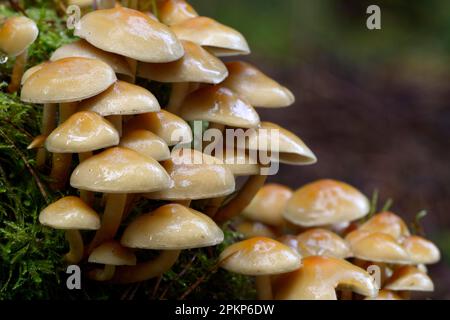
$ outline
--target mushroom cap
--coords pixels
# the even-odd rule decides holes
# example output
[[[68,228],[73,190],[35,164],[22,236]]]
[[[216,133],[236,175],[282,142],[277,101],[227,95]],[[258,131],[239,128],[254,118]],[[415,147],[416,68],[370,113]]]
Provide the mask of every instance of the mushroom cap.
[[[150,131],[141,129],[131,130],[126,132],[121,138],[119,146],[131,149],[137,152],[154,159],[157,161],[162,161],[170,159],[170,151],[165,141]]]
[[[342,182],[331,180],[320,180],[306,185],[294,192],[286,207],[283,217],[296,225],[307,227],[312,227],[329,225],[356,220],[361,218],[369,213],[369,200],[360,192],[351,186]]]
[[[267,226],[264,224],[259,222],[247,221],[243,221],[239,223],[238,223],[236,227],[236,229],[239,233],[243,234],[246,239],[257,237],[274,238],[276,237],[275,233]]]
[[[71,230],[96,230],[100,228],[100,219],[97,213],[78,197],[71,196],[67,196],[51,204],[41,211],[39,218],[40,223],[55,229]]]
[[[211,54],[200,46],[190,41],[182,41],[185,53],[183,57],[177,61],[166,63],[139,63],[137,70],[137,76],[147,79],[165,83],[195,82],[200,83],[218,84],[224,80],[228,75],[228,70],[221,60]]]
[[[73,102],[89,98],[102,92],[114,83],[117,79],[113,69],[107,64],[99,60],[77,57],[71,57],[62,59],[42,65],[40,69],[31,74],[24,83],[21,93],[21,99],[26,102],[39,103],[58,103]]]
[[[417,268],[413,266],[402,266],[404,267],[397,268],[394,273],[385,285],[385,289],[393,291],[413,291],[430,292],[434,291],[434,286],[433,282],[429,276],[425,273],[421,271]]]
[[[236,243],[226,248],[221,254],[219,258],[220,266],[226,270],[240,274],[252,276],[267,275],[275,275],[293,271],[297,269],[301,266],[301,256],[295,251],[289,247],[273,239],[262,237],[256,237]]]
[[[279,108],[291,106],[295,101],[295,97],[291,91],[274,80],[270,78],[255,67],[248,63],[240,61],[226,63],[229,73],[229,75],[223,83],[223,85],[231,89],[255,107],[274,108]]]
[[[375,297],[367,297],[363,300],[404,300],[396,293],[388,290],[384,290],[384,289],[379,291],[377,296]]]
[[[209,86],[195,91],[188,95],[181,105],[180,112],[182,118],[189,121],[200,120],[222,124],[228,126],[242,128],[255,128],[260,124],[260,119],[257,113],[252,106],[245,101],[239,98],[234,92],[227,88],[219,86]]]
[[[170,178],[167,173],[156,160],[142,155],[132,150],[126,148],[116,147],[111,148],[84,161],[75,168],[70,180],[71,186],[78,189],[106,193],[137,193],[150,192],[167,188],[170,184]]]
[[[182,142],[185,143],[189,143],[193,141],[192,131],[189,125],[181,118],[165,110],[161,110],[156,112],[141,114],[135,117],[127,122],[125,130],[145,129],[154,133],[163,139],[167,143],[169,147],[176,145]]]
[[[214,246],[224,241],[224,235],[222,231],[214,222],[211,218],[197,211],[178,204],[170,204],[161,207],[150,213],[141,215],[128,225],[121,239],[121,244],[127,247],[134,248],[160,250],[180,250],[205,247]]]
[[[304,258],[302,267],[296,271],[280,276],[277,280],[274,286],[275,300],[337,300],[335,289],[346,288],[364,296],[374,297],[378,294],[378,289],[375,282],[371,276],[364,270],[344,260],[328,257],[311,256]]]
[[[183,47],[174,34],[167,26],[152,19],[147,15],[138,11],[122,7],[117,7],[112,9],[96,10],[88,13],[82,17],[75,31],[75,35],[86,40],[97,48],[131,58],[140,61],[158,63],[170,62],[180,59],[184,53]]]
[[[94,112],[82,111],[74,114],[51,133],[46,140],[45,145],[48,151],[56,153],[79,153],[88,152],[117,145],[119,142],[119,134],[112,124]]]
[[[242,215],[248,219],[261,222],[265,224],[277,227],[284,225],[285,221],[283,217],[283,213],[288,201],[291,197],[293,193],[291,189],[285,186],[278,184],[265,184],[257,193],[249,205],[243,210]]]
[[[34,149],[43,148],[45,144],[45,139],[46,141],[47,137],[46,135],[39,135],[35,137],[34,138],[30,144],[27,147],[28,150]]]
[[[170,186],[166,189],[155,192],[145,194],[145,198],[164,200],[194,200],[214,198],[230,195],[235,189],[235,182],[234,177],[231,171],[220,163],[220,160],[197,151],[189,149],[180,149],[172,152],[171,159],[163,162],[162,165],[169,174],[171,179]]]
[[[113,53],[104,51],[93,46],[86,41],[82,39],[70,43],[62,46],[57,49],[53,53],[50,58],[51,61],[55,61],[61,59],[71,57],[81,57],[95,59],[100,60],[108,64],[116,73],[124,75],[131,77],[133,76],[130,66],[125,58],[125,57],[117,55]]]
[[[178,23],[182,22],[188,19],[193,18],[198,16],[198,14],[193,7],[184,0],[163,0],[158,3],[158,16],[161,22],[169,26]]]
[[[82,101],[79,106],[78,110],[93,111],[103,116],[118,115],[132,115],[160,111],[160,106],[157,99],[151,92],[144,88],[139,86],[122,81],[117,81],[105,91],[98,95],[89,99]]]
[[[45,61],[26,70],[22,76],[21,82],[21,86],[27,81],[30,76],[44,67],[45,65],[50,63],[49,61]]]
[[[88,262],[108,265],[121,266],[125,265],[130,266],[136,265],[136,257],[133,252],[129,249],[122,246],[118,242],[114,241],[109,241],[103,243],[93,250],[91,254],[89,255]]]
[[[93,5],[94,0],[68,0],[67,3],[67,5],[76,5],[82,8],[84,8],[89,7]]]
[[[413,264],[433,264],[439,262],[440,258],[440,252],[436,245],[430,241],[418,236],[412,236],[405,238],[402,244],[409,256]]]
[[[205,47],[212,51],[217,56],[243,55],[250,54],[250,49],[247,42],[241,33],[210,18],[206,17],[193,17],[171,26],[172,30],[180,40],[185,40],[193,42]]]
[[[391,212],[383,212],[373,216],[369,220],[359,227],[359,230],[370,232],[380,232],[388,234],[397,239],[408,237],[410,234],[409,230],[405,222],[398,216]]]
[[[310,256],[327,256],[342,259],[350,258],[352,255],[349,244],[346,241],[336,234],[326,229],[312,229],[304,232],[297,236],[298,249],[301,255],[305,257]]]
[[[257,156],[251,155],[247,151],[238,149],[225,149],[222,154],[223,160],[223,165],[230,169],[234,176],[251,176],[260,174],[261,168],[258,162]]]
[[[39,33],[38,27],[34,21],[26,17],[22,16],[15,16],[7,19],[4,23],[0,29],[0,51],[4,52],[9,56],[14,57],[19,55],[25,51],[37,38]]]

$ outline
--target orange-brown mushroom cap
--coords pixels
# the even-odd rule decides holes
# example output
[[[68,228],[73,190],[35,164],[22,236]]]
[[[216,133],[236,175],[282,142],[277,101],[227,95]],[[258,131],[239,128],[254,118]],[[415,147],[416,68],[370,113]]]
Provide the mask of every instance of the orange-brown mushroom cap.
[[[411,259],[412,263],[417,264],[433,264],[439,262],[440,258],[440,252],[438,248],[435,244],[428,240],[418,236],[411,236],[404,239],[402,244]]]
[[[89,256],[88,262],[93,263],[109,265],[120,266],[126,265],[129,266],[136,265],[137,258],[133,252],[128,248],[121,246],[119,242],[113,241],[107,241],[95,248]]]
[[[398,216],[391,212],[383,212],[373,216],[366,222],[357,229],[370,232],[380,232],[388,234],[397,239],[408,237],[410,234],[409,230],[405,222]]]
[[[36,39],[39,33],[38,27],[34,21],[26,17],[22,16],[9,17],[0,28],[0,51],[4,52],[9,56],[14,57],[19,55],[25,51]]]
[[[352,255],[349,244],[343,239],[336,234],[326,229],[312,229],[304,232],[297,236],[297,244],[299,252],[305,257],[310,256],[326,256],[344,259],[351,257]]]
[[[162,0],[164,1],[159,1],[158,6],[158,16],[161,21],[165,24],[170,26],[174,24],[179,23],[191,18],[197,17],[198,15],[194,8],[188,3],[184,0]]]
[[[121,138],[119,146],[128,148],[154,159],[157,161],[162,161],[170,159],[170,150],[165,141],[150,131],[141,129],[127,131]]]
[[[385,289],[393,291],[413,291],[430,292],[434,291],[434,286],[433,282],[429,276],[424,272],[413,266],[404,266],[395,270],[393,274],[390,278],[385,285]]]

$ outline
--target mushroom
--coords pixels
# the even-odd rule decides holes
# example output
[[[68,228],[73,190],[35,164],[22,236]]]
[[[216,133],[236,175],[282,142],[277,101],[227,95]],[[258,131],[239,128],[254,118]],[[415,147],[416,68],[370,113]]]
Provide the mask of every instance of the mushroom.
[[[131,149],[141,154],[152,158],[158,161],[162,161],[169,160],[171,156],[169,148],[164,140],[159,137],[153,133],[147,130],[141,129],[127,131],[122,137],[119,146]]]
[[[224,238],[224,234],[210,218],[199,212],[178,204],[170,204],[161,207],[150,213],[141,215],[129,224],[122,235],[121,242],[123,246],[136,249],[157,250],[163,250],[157,259],[139,263],[135,266],[129,267],[119,267],[114,278],[114,282],[121,283],[129,283],[140,282],[160,275],[169,270],[176,261],[179,255],[181,250],[214,246],[221,243]]]
[[[158,16],[161,22],[165,24],[170,26],[198,16],[198,14],[193,7],[184,0],[164,0],[158,2]]]
[[[418,236],[409,236],[402,241],[402,245],[405,249],[411,260],[413,264],[433,264],[439,262],[440,258],[440,252],[436,245],[430,241]]]
[[[379,291],[377,296],[375,297],[367,297],[363,300],[403,300],[401,297],[401,296],[394,292],[388,290],[384,290],[384,289]]]
[[[252,276],[256,276],[256,286],[259,300],[271,300],[273,295],[270,276],[277,275],[297,270],[301,265],[301,257],[298,253],[287,246],[275,240],[262,237],[257,237],[236,243],[226,248],[221,254],[219,258],[220,266],[226,270],[240,274]]]
[[[405,222],[400,217],[395,214],[391,212],[383,212],[377,214],[372,217],[362,225],[358,227],[358,231],[359,230],[370,232],[381,232],[390,235],[396,239],[401,239],[410,236],[410,232]]]
[[[94,269],[89,272],[89,277],[97,281],[108,281],[112,279],[114,275],[117,266],[132,266],[136,265],[136,257],[133,252],[129,249],[122,246],[118,242],[114,241],[109,241],[103,243],[93,250],[91,254],[89,255],[88,262],[92,263],[101,264],[105,265],[103,269]]]
[[[6,20],[0,29],[0,50],[7,54],[10,57],[15,57],[16,59],[14,65],[10,83],[8,87],[9,92],[15,92],[19,89],[22,77],[27,63],[28,51],[29,46],[37,39],[39,32],[37,25],[33,20],[23,16],[14,16],[16,17],[11,17]]]
[[[314,256],[326,256],[341,259],[346,259],[352,256],[349,244],[343,239],[336,234],[328,230],[316,228],[305,231],[296,237],[297,241],[297,247],[300,253],[303,257]]]
[[[236,230],[243,235],[245,239],[251,239],[249,238],[259,237],[272,238],[272,239],[276,238],[276,236],[273,230],[269,227],[262,223],[258,222],[250,221],[246,220],[244,221],[238,222],[236,226]]]
[[[301,268],[296,271],[281,276],[276,280],[275,287],[275,300],[337,300],[336,290],[349,289],[356,293],[369,297],[376,297],[378,292],[377,286],[370,275],[362,269],[344,260],[330,257],[316,256],[311,256],[303,259],[303,264]]]
[[[70,247],[70,251],[65,255],[65,259],[68,263],[75,264],[80,262],[82,258],[84,249],[83,240],[79,231],[77,230],[96,230],[100,228],[100,219],[96,212],[80,199],[72,196],[67,196],[47,206],[39,215],[39,220],[41,224],[57,229],[65,230],[65,235]]]
[[[403,266],[396,269],[390,279],[385,283],[384,289],[392,291],[413,291],[430,292],[434,291],[434,286],[433,282],[428,275],[424,272],[413,266]]]

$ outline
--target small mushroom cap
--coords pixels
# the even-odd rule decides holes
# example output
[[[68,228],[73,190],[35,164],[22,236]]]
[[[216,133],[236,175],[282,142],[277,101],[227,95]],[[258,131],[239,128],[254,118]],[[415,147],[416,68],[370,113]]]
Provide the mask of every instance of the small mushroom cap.
[[[169,147],[176,145],[182,142],[185,143],[189,143],[193,141],[192,131],[189,125],[181,118],[165,110],[161,110],[156,112],[141,114],[135,117],[127,122],[125,130],[145,129],[154,133],[163,139],[167,143]]]
[[[184,21],[191,18],[197,17],[198,15],[194,8],[184,0],[164,0],[158,3],[158,16],[162,23],[170,26]]]
[[[434,286],[433,282],[427,274],[421,271],[417,268],[413,266],[404,266],[395,270],[394,274],[392,276],[385,285],[385,289],[396,291],[411,291],[430,292],[434,291]]]
[[[393,213],[389,212],[383,212],[375,215],[362,225],[358,229],[369,232],[380,232],[388,234],[397,239],[408,237],[410,234],[409,230],[405,222],[398,216]]]
[[[28,150],[42,148],[44,147],[47,136],[45,135],[37,135],[27,147]]]
[[[101,61],[88,58],[72,57],[62,59],[45,64],[38,70],[31,74],[24,83],[21,93],[21,99],[26,102],[39,103],[56,103],[73,102],[89,98],[102,92],[114,83],[117,79],[113,69],[107,64]]]
[[[301,255],[305,257],[310,256],[327,256],[342,259],[350,258],[352,255],[349,245],[346,241],[336,234],[326,229],[311,229],[297,236],[298,249]]]
[[[185,53],[183,57],[177,61],[166,63],[139,63],[137,70],[137,76],[147,79],[165,83],[195,82],[200,83],[218,84],[224,80],[228,75],[228,70],[221,60],[217,58],[199,45],[189,41],[182,41]]]
[[[238,61],[226,63],[229,73],[229,75],[223,83],[223,85],[231,89],[255,107],[274,108],[288,107],[295,102],[295,97],[291,91],[270,78],[255,67],[245,62]]]
[[[119,142],[119,134],[112,124],[94,112],[83,111],[74,114],[51,133],[48,137],[45,144],[47,150],[56,153],[80,153],[93,151],[117,145]]]
[[[308,227],[322,226],[357,220],[365,216],[369,213],[369,200],[360,192],[351,186],[342,182],[331,180],[320,180],[304,186],[296,191],[288,202],[284,214],[284,218],[297,225]]]
[[[224,150],[222,155],[223,159],[223,165],[230,169],[234,176],[248,176],[259,175],[261,171],[261,167],[258,162],[257,156],[248,153],[247,151],[239,149],[232,150],[231,149]]]
[[[145,197],[150,199],[171,200],[194,200],[214,198],[230,195],[235,189],[235,182],[234,177],[231,171],[220,163],[220,160],[197,151],[189,149],[180,149],[172,152],[171,159],[163,162],[162,165],[169,174],[171,179],[170,186],[166,189],[146,194]]]
[[[247,42],[241,33],[210,18],[204,17],[194,17],[171,26],[172,30],[180,40],[185,40],[193,42],[205,47],[206,47],[218,56],[245,55],[251,53]]]
[[[418,236],[411,236],[406,238],[403,242],[403,246],[408,254],[413,264],[433,264],[439,262],[440,258],[440,252],[436,245],[430,241]]]
[[[147,15],[139,11],[121,7],[118,7],[110,9],[93,11],[83,16],[80,21],[78,26],[75,30],[75,35],[86,40],[97,48],[131,58],[140,61],[158,63],[170,62],[180,59],[184,53],[183,47],[174,34],[168,27],[152,19]]]
[[[60,47],[55,51],[53,53],[50,58],[51,61],[55,61],[61,59],[71,57],[82,57],[101,60],[109,65],[116,73],[124,75],[131,77],[133,76],[130,66],[125,58],[116,54],[104,51],[93,46],[84,40],[81,39],[74,42],[64,45]]]
[[[79,110],[92,111],[104,116],[117,115],[132,115],[150,112],[157,112],[160,110],[160,106],[155,96],[148,90],[139,86],[122,81],[117,81],[105,91],[98,95],[89,99],[82,101],[79,106]]]
[[[290,199],[293,193],[291,189],[282,185],[276,184],[265,184],[257,193],[249,205],[244,210],[242,213],[243,216],[254,221],[258,221],[271,226],[279,227],[285,224],[285,221],[282,215],[289,199]]]
[[[70,230],[68,229],[79,230],[96,230],[100,228],[100,219],[97,213],[79,198],[73,196],[69,196],[60,199],[46,207],[39,215],[39,220],[41,224],[57,229]]]
[[[345,288],[364,296],[375,297],[378,292],[378,288],[370,275],[364,270],[344,260],[328,257],[311,256],[303,259],[303,266],[298,270],[285,275],[281,275],[277,280],[274,286],[275,300],[337,300],[337,298],[335,290]]]
[[[131,149],[146,156],[150,157],[158,161],[162,161],[170,159],[170,152],[169,148],[163,139],[162,139],[148,130],[138,129],[136,130],[127,131],[121,138],[119,146]]]
[[[375,297],[367,297],[363,300],[403,300],[399,295],[394,292],[387,290],[380,290],[377,296]]]
[[[255,128],[260,124],[260,119],[257,113],[252,106],[245,101],[241,99],[229,89],[221,86],[209,86],[195,91],[186,97],[180,109],[180,113],[183,119],[190,121],[199,120],[207,121],[222,124],[228,126],[242,128]]]
[[[178,204],[170,204],[161,207],[150,213],[141,215],[128,225],[121,239],[121,244],[126,247],[143,249],[166,250],[180,250],[205,247],[214,246],[223,242],[224,236],[223,232],[209,217],[197,211]]]
[[[4,52],[9,56],[14,57],[19,55],[25,51],[37,38],[39,33],[38,27],[34,21],[26,17],[22,16],[14,16],[16,17],[11,17],[6,20],[0,29],[0,51]]]
[[[127,265],[129,266],[136,265],[136,257],[133,252],[129,249],[122,246],[118,242],[114,241],[109,241],[102,244],[93,250],[91,254],[89,255],[88,262],[109,265],[120,266]]]
[[[276,236],[275,234],[269,227],[264,224],[259,222],[247,221],[243,221],[237,224],[236,229],[239,233],[243,234],[246,239],[257,237],[275,238]]]
[[[142,155],[132,150],[126,148],[117,147],[109,149],[86,160],[77,166],[72,174],[70,181],[72,187],[83,190],[107,193],[137,193],[150,192],[167,188],[170,184],[170,178],[167,173],[156,160]]]
[[[219,257],[221,267],[229,271],[241,274],[253,276],[266,275],[275,275],[293,271],[297,269],[301,266],[301,257],[297,252],[285,245],[275,240],[262,237],[257,237],[233,244],[224,250]]]

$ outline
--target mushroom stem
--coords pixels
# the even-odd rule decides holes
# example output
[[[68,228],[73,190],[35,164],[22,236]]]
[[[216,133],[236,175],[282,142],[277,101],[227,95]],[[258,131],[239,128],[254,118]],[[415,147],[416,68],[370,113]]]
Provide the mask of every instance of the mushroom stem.
[[[28,54],[28,50],[25,50],[24,52],[17,56],[14,64],[11,79],[11,81],[8,87],[8,91],[11,93],[17,92],[20,86],[21,80],[22,77],[24,72],[27,61]]]
[[[94,280],[99,281],[107,281],[111,280],[114,276],[115,270],[116,270],[116,266],[112,265],[105,265],[103,269],[95,269],[90,271],[89,273],[89,277]]]
[[[122,137],[123,128],[122,115],[110,115],[112,116],[107,116],[106,118],[115,128],[118,132],[120,137]]]
[[[179,83],[173,83],[172,86],[169,102],[167,107],[166,110],[174,114],[177,114],[181,105],[188,94],[189,94],[190,90],[190,83],[188,82],[183,82]]]
[[[219,198],[214,198],[209,200],[206,206],[205,210],[205,214],[213,218],[216,214],[217,212],[220,208],[223,203],[226,199],[226,197],[217,197]]]
[[[273,298],[271,280],[270,276],[266,275],[262,275],[260,276],[256,276],[255,282],[256,286],[256,290],[258,295],[258,299],[261,300],[272,300]]]
[[[41,134],[44,136],[48,136],[56,127],[57,104],[44,104],[43,109],[42,123]],[[45,165],[47,157],[47,152],[45,148],[40,148],[37,153],[36,164],[37,168],[41,168]]]
[[[82,260],[84,248],[83,240],[79,231],[77,230],[66,230],[65,233],[66,240],[69,242],[70,250],[65,256],[65,259],[68,263],[73,264],[77,264]]]
[[[224,223],[230,220],[242,212],[250,203],[260,189],[264,184],[267,179],[268,175],[256,175],[250,177],[245,184],[240,190],[236,196],[225,206],[220,209],[216,215],[214,220],[218,223]]]
[[[80,196],[83,201],[90,206],[92,206],[94,202],[94,192],[85,190],[80,190]],[[83,153],[79,153],[78,155],[80,164],[81,163],[91,157],[92,157],[93,153],[91,152],[85,152]]]
[[[118,268],[113,279],[114,283],[126,284],[131,283],[141,282],[161,275],[171,269],[178,259],[181,250],[170,250],[166,251],[162,251],[159,256],[155,259],[147,262],[140,263],[135,266],[122,266]]]
[[[181,200],[179,201],[175,201],[175,203],[176,203],[189,208],[191,205],[192,200]]]

